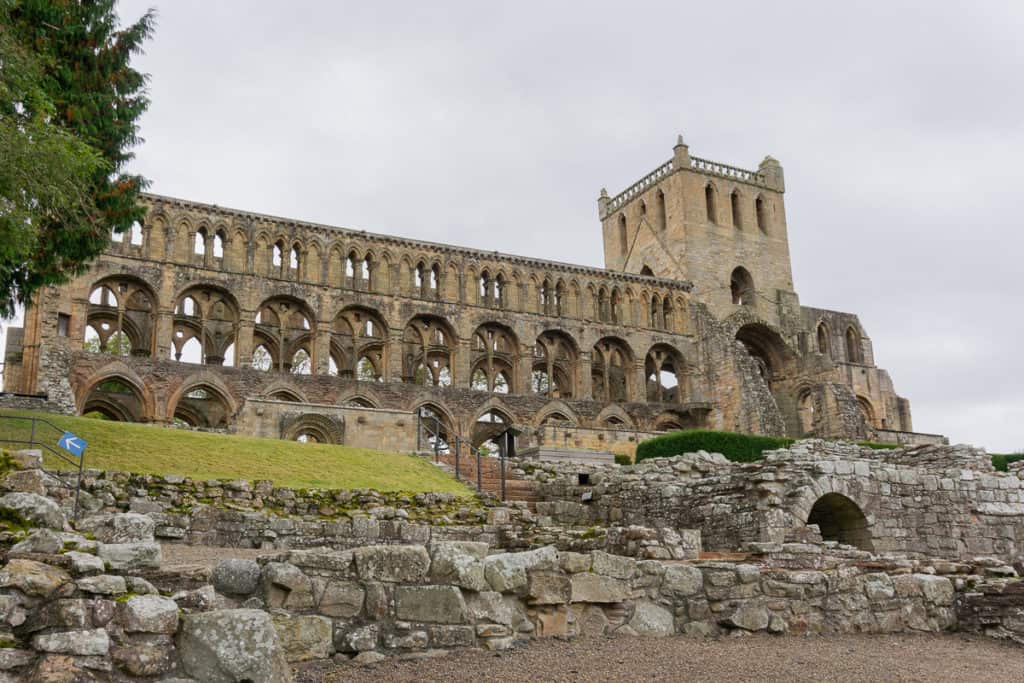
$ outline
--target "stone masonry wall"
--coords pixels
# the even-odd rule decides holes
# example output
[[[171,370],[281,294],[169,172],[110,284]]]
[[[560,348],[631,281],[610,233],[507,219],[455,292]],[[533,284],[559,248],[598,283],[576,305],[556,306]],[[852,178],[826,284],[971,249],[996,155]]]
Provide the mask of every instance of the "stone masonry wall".
[[[769,452],[762,463],[734,464],[717,455],[695,454],[646,461],[633,467],[540,465],[523,474],[537,481],[537,493],[545,502],[537,505],[538,515],[569,524],[608,523],[700,529],[707,550],[733,550],[748,541],[782,541],[791,529],[805,525],[819,499],[826,505],[849,501],[863,517],[870,548],[878,552],[898,552],[921,556],[964,558],[990,554],[1012,561],[1024,554],[1024,489],[1018,474],[995,472],[985,451],[962,446],[936,445],[885,451],[806,440],[787,450]]]

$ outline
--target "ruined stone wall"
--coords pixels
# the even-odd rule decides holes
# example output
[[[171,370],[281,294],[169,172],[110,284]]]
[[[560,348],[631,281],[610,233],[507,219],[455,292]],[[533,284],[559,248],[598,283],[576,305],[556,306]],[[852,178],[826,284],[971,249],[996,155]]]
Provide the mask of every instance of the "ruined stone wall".
[[[289,438],[288,433],[242,409],[251,397],[327,405],[347,404],[409,412],[425,407],[444,418],[446,429],[470,437],[479,418],[492,414],[531,431],[551,418],[597,434],[609,427],[647,433],[700,426],[754,433],[865,438],[872,427],[880,438],[897,438],[911,429],[909,404],[895,394],[887,374],[873,366],[870,342],[857,323],[859,358],[855,365],[811,351],[812,322],[792,290],[782,193],[782,173],[776,162],[750,173],[690,157],[682,145],[673,172],[630,192],[602,203],[607,250],[621,216],[626,218],[626,241],[638,256],[611,256],[606,270],[384,236],[146,194],[147,220],[116,240],[88,273],[41,293],[28,311],[23,335],[12,334],[7,390],[46,393],[69,412],[99,411],[116,420],[183,422],[205,428],[234,427],[250,433]],[[755,281],[734,305],[728,270],[746,264]],[[664,193],[665,219],[635,213]],[[717,219],[709,221],[703,203],[708,186],[719,199]],[[667,261],[651,275],[641,266],[642,254]],[[731,218],[733,192],[737,193],[737,222]],[[821,418],[800,421],[815,406]]]
[[[581,525],[590,521],[700,529],[706,549],[730,551],[752,541],[781,542],[794,529],[807,524],[820,500],[819,514],[842,520],[832,537],[882,552],[896,552],[920,556],[962,558],[991,555],[1013,561],[1024,555],[1024,487],[1017,474],[995,472],[985,451],[962,446],[930,446],[884,451],[805,440],[786,450],[770,452],[764,462],[734,465],[720,456],[697,454],[647,461],[633,467],[541,465],[523,474],[537,481],[538,514]]]

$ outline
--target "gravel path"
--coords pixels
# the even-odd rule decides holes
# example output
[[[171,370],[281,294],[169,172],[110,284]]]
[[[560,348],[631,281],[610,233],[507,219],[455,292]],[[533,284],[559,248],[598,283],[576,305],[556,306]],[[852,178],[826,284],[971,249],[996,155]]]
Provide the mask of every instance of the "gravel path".
[[[279,554],[283,551],[277,550],[230,548],[185,545],[185,544],[166,543],[161,545],[162,551],[162,568],[182,566],[199,565],[213,567],[223,559],[244,558],[256,558],[262,555],[274,555]]]
[[[545,683],[556,681],[688,681],[775,681],[790,683],[803,681],[854,682],[989,682],[1012,683],[1024,680],[1024,648],[976,635],[866,636],[800,637],[747,636],[705,640],[680,637],[580,639],[569,642],[551,639],[530,642],[527,647],[497,654],[469,649],[438,658],[399,661],[391,660],[363,668],[350,664],[308,666],[299,670],[296,683],[339,683],[343,681],[399,682],[522,681]]]

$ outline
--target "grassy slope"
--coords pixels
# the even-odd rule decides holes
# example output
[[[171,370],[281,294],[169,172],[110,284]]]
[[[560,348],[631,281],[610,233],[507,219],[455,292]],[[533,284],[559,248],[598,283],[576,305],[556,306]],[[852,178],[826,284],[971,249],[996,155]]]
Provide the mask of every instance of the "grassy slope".
[[[399,453],[200,432],[23,411],[2,410],[0,415],[34,416],[47,419],[60,429],[70,431],[88,441],[85,466],[91,468],[158,474],[176,473],[200,480],[217,479],[271,479],[276,485],[297,488],[373,488],[379,490],[420,492],[433,491],[470,495],[470,491],[424,459]],[[27,420],[0,420],[0,439],[27,439],[30,427]],[[61,433],[39,426],[37,439],[55,445]],[[68,467],[55,458],[47,455],[47,467]],[[0,446],[13,449],[18,446],[0,441]]]

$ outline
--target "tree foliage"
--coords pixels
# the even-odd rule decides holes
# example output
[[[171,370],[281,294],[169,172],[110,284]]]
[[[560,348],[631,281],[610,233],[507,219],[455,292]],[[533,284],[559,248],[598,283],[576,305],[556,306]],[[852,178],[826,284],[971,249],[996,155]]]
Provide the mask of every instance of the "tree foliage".
[[[131,150],[139,141],[137,120],[149,104],[145,94],[146,76],[131,68],[130,61],[153,31],[155,16],[152,10],[131,25],[119,28],[114,0],[0,0],[0,181],[0,314],[10,315],[16,305],[26,303],[40,287],[60,283],[81,272],[108,246],[111,234],[124,232],[145,215],[137,200],[147,180],[123,171],[132,156]]]

